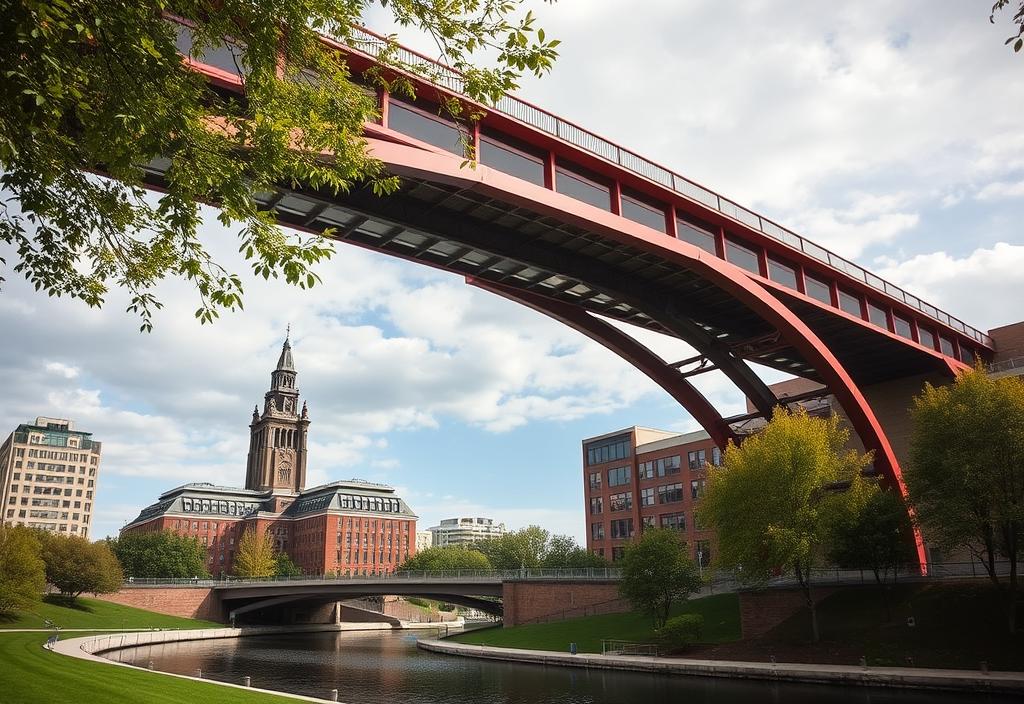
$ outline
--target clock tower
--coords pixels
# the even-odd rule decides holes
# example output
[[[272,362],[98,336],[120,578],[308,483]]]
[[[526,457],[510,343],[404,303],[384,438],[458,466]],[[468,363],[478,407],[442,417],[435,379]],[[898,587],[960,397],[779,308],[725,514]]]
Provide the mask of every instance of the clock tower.
[[[284,342],[277,365],[271,376],[271,388],[265,395],[263,411],[255,407],[250,428],[250,446],[247,464],[245,489],[296,494],[304,490],[306,477],[307,434],[310,421],[305,403],[299,409],[299,393],[295,383],[297,374],[294,366],[289,334]]]

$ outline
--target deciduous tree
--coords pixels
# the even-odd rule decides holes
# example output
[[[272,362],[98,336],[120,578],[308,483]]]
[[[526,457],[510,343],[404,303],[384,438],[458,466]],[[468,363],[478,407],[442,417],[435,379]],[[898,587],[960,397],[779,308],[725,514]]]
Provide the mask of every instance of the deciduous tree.
[[[493,567],[486,556],[477,550],[464,546],[445,546],[443,547],[432,547],[419,551],[413,556],[409,558],[399,567],[399,571],[441,571],[464,570],[487,570]]]
[[[286,552],[280,551],[275,556],[275,562],[274,575],[278,577],[296,577],[301,575],[303,571],[299,567]]]
[[[45,565],[40,555],[40,543],[31,530],[23,527],[0,524],[0,614],[8,614],[14,611],[29,609],[40,603],[46,585],[45,572]]]
[[[984,565],[1005,606],[1008,628],[1015,633],[1017,625],[1018,564],[1024,549],[1024,380],[1017,377],[993,379],[979,369],[960,374],[953,384],[941,387],[928,386],[915,401],[913,412],[914,427],[911,444],[911,460],[905,472],[907,486],[925,535],[931,542],[948,549],[966,549]],[[995,564],[1000,558],[1009,561],[1009,576],[1000,580]]]
[[[45,563],[47,582],[57,588],[62,595],[72,601],[83,593],[99,594],[116,592],[123,584],[123,572],[120,564],[106,542],[91,543],[84,538],[46,533],[40,533],[42,545],[42,556]]]
[[[196,537],[181,536],[170,531],[128,532],[108,542],[123,567],[126,576],[136,578],[188,578],[196,576],[204,577],[208,575],[206,568],[206,550]]]
[[[621,562],[622,578],[619,589],[621,594],[638,610],[652,616],[655,628],[661,628],[668,618],[673,604],[685,600],[700,589],[701,581],[696,564],[690,559],[678,533],[669,529],[647,528],[639,538],[626,546],[624,556]]]
[[[551,536],[548,530],[532,525],[517,531],[508,532],[501,536],[478,541],[474,547],[485,555],[495,569],[527,569],[540,567],[548,548],[548,544]]]
[[[266,531],[249,528],[242,535],[238,543],[234,564],[234,574],[240,577],[259,578],[275,576],[276,564],[273,544],[270,537]]]
[[[242,252],[257,274],[305,287],[318,281],[312,266],[333,253],[327,240],[290,237],[276,227],[274,214],[258,207],[256,196],[277,186],[297,184],[336,193],[365,185],[384,195],[398,185],[366,151],[361,128],[377,116],[377,103],[356,82],[380,82],[393,91],[411,93],[411,84],[394,70],[353,77],[345,55],[319,39],[326,34],[357,50],[376,51],[382,43],[355,32],[374,0],[264,0],[96,2],[85,0],[22,0],[4,5],[0,50],[0,189],[9,194],[0,211],[0,238],[17,252],[15,270],[51,296],[67,295],[98,307],[112,286],[123,288],[146,330],[159,303],[152,290],[163,277],[178,277],[193,283],[201,299],[196,315],[204,322],[242,305],[242,280],[213,259],[199,233],[201,203],[216,204],[221,223],[238,225]],[[414,0],[379,2],[402,25],[431,34],[444,60],[465,74],[465,93],[472,99],[493,103],[525,73],[544,74],[556,56],[557,41],[546,38],[520,0],[453,0],[439,4]],[[244,99],[213,90],[183,63],[179,46],[194,59],[214,51],[233,56],[246,86]],[[439,71],[426,62],[403,61],[391,37],[383,42],[382,60],[390,66],[431,76]],[[143,167],[159,159],[167,166],[163,195],[144,195]],[[469,112],[457,101],[444,101],[447,110],[465,120]],[[190,28],[166,21],[168,11],[186,20]],[[475,64],[482,53],[494,61],[490,67]]]
[[[550,538],[541,562],[541,567],[548,568],[602,568],[608,566],[608,561],[579,545],[573,537],[564,535],[555,535]]]
[[[812,566],[826,552],[835,525],[865,504],[870,486],[860,473],[870,462],[870,457],[846,448],[849,432],[839,426],[837,416],[824,419],[809,416],[801,409],[793,412],[780,408],[763,430],[746,438],[740,446],[729,444],[722,465],[709,474],[708,485],[699,510],[703,521],[716,529],[718,540],[717,565],[734,571],[746,583],[760,583],[779,569],[794,573],[801,587],[811,616],[813,640],[819,640],[816,605],[811,586]]]

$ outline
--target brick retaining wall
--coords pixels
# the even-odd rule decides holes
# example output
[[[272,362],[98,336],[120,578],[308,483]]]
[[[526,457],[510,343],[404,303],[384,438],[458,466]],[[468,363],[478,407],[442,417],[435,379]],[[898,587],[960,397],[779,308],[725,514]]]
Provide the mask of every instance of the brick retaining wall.
[[[173,616],[201,619],[220,622],[226,622],[224,610],[219,598],[211,587],[162,587],[126,586],[116,593],[99,595],[95,598],[111,602]]]
[[[555,621],[600,613],[618,613],[630,610],[629,603],[619,597],[617,581],[597,582],[592,581],[580,582],[506,581],[503,586],[503,625],[512,626],[527,622],[542,622]]]
[[[769,631],[805,607],[804,593],[799,589],[770,589],[755,591],[743,591],[739,593],[741,632],[744,639],[760,636]],[[834,592],[836,587],[813,587],[812,592],[815,600],[819,602]]]

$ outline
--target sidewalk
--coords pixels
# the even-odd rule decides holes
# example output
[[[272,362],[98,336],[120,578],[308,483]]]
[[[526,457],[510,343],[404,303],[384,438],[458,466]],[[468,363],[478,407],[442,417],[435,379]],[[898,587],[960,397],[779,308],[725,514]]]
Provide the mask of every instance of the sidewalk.
[[[463,644],[449,641],[420,639],[417,646],[429,651],[460,656],[560,666],[640,671],[671,675],[735,678],[883,687],[1014,693],[1024,693],[1024,672],[990,672],[944,669],[826,665],[793,663],[767,663],[687,659],[683,658],[578,654]]]

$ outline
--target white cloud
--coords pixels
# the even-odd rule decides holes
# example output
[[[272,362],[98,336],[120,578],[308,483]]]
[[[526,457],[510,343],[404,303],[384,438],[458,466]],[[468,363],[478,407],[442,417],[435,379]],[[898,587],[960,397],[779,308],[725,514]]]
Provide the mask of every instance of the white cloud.
[[[979,190],[975,197],[981,201],[986,201],[1024,197],[1024,180],[1012,182],[999,181],[990,183]]]
[[[76,367],[64,364],[60,362],[49,362],[44,365],[46,370],[47,371],[67,379],[73,379],[79,376],[79,369]]]

